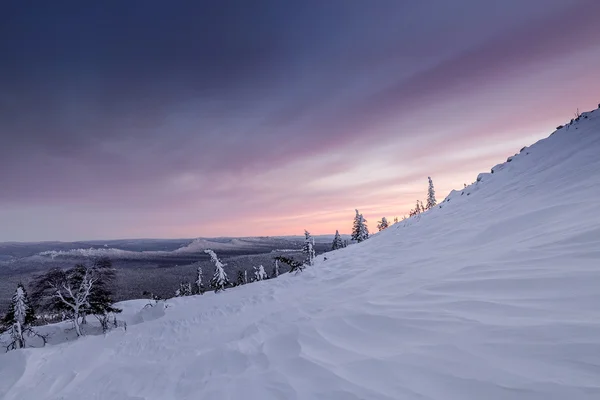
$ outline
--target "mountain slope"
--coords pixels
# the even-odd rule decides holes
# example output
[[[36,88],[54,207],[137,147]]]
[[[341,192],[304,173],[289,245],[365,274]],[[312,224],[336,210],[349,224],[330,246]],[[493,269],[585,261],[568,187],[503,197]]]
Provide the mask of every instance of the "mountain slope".
[[[319,257],[315,266],[296,276],[284,275],[277,279],[197,297],[172,300],[160,318],[131,326],[127,332],[114,332],[104,337],[87,337],[72,343],[0,355],[0,397],[7,400],[28,399],[98,400],[233,399],[333,399],[337,400],[464,399],[600,399],[600,216],[596,208],[600,190],[600,111],[594,111],[567,129],[562,130],[528,148],[463,191],[453,192],[439,209],[395,225],[363,243]]]

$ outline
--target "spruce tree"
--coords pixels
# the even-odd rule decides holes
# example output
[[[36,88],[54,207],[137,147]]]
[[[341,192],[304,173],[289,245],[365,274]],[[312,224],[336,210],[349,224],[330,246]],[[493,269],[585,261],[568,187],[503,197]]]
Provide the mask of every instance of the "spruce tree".
[[[11,343],[7,348],[16,349],[25,348],[25,333],[35,321],[35,313],[33,308],[31,307],[27,293],[23,285],[19,283],[13,296],[7,313],[2,321],[10,333]]]
[[[360,215],[358,209],[354,210],[356,211],[355,217],[353,223],[353,227],[351,237],[351,239],[358,242],[359,241],[360,227]]]
[[[381,221],[378,221],[378,223],[377,227],[379,231],[381,231],[385,229],[389,226],[389,224],[386,218],[387,217],[382,217]]]
[[[224,270],[224,265],[218,258],[214,251],[208,249],[204,252],[210,255],[212,261],[215,265],[215,272],[211,281],[211,286],[216,293],[220,291],[225,290],[226,286],[230,284],[226,273]]]
[[[279,271],[279,263],[277,259],[276,258],[275,262],[273,274],[274,277],[278,277],[280,272]]]
[[[336,230],[336,231],[332,245],[332,250],[336,250],[345,247],[344,244],[344,243],[340,235],[338,230]]]
[[[433,183],[431,177],[428,177],[429,184],[428,191],[427,202],[426,209],[428,210],[436,206],[437,202],[435,196],[435,192]]]
[[[366,219],[364,219],[363,215],[356,210],[356,215],[354,223],[352,235],[352,239],[360,243],[361,242],[368,239],[369,233]]]
[[[305,230],[305,239],[302,251],[307,255],[306,262],[307,264],[312,266],[314,263],[315,254],[314,245],[314,239],[309,232]]]
[[[204,292],[204,285],[202,281],[202,276],[203,272],[201,266],[198,266],[197,270],[196,279],[195,283],[197,292],[199,294],[203,294]]]
[[[245,275],[245,271],[239,270],[237,272],[236,282],[236,286],[239,286],[245,284],[245,280],[244,275]]]

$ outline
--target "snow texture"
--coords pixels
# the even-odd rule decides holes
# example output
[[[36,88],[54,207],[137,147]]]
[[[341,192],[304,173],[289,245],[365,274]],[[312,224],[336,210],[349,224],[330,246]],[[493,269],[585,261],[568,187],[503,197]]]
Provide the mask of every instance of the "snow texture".
[[[156,313],[124,331],[113,331],[104,336],[87,336],[71,343],[9,352],[0,356],[0,398],[7,400],[119,400],[216,399],[441,400],[600,400],[600,217],[595,200],[600,196],[600,111],[576,123],[578,129],[563,129],[512,158],[511,162],[469,187],[452,193],[441,206],[392,226],[366,242],[317,257],[315,264],[299,275],[283,274],[278,278],[233,288],[222,293],[171,299],[166,308],[152,307],[148,312]]]

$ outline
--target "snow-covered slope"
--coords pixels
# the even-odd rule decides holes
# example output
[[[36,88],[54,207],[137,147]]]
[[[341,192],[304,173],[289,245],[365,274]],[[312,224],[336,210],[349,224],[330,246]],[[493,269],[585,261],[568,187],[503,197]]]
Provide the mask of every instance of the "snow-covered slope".
[[[7,400],[51,400],[286,399],[380,400],[425,399],[454,400],[474,399],[497,400],[517,399],[556,400],[600,399],[600,215],[597,204],[600,193],[600,111],[595,111],[573,125],[530,147],[464,191],[455,193],[440,207],[419,217],[393,226],[361,244],[320,256],[315,266],[296,276],[288,275],[215,294],[173,300],[157,318],[131,326],[126,330],[41,349],[29,349],[0,355],[0,398]]]

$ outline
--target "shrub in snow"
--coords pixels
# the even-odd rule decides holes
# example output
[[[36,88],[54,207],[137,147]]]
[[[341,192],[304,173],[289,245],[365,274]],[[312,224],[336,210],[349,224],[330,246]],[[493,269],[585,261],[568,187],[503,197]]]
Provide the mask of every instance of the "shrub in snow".
[[[361,242],[368,239],[369,235],[368,228],[366,224],[368,222],[364,218],[362,214],[359,214],[358,210],[356,210],[356,215],[354,221],[352,235],[352,239],[360,243]]]
[[[427,203],[426,208],[428,210],[436,206],[437,202],[435,196],[435,192],[433,183],[431,177],[428,177],[429,186],[428,187]]]
[[[91,314],[100,317],[121,312],[121,310],[114,307],[114,302],[112,298],[112,287],[115,277],[115,272],[110,261],[104,257],[95,261],[91,267],[83,264],[78,264],[71,269],[65,270],[55,268],[37,277],[34,282],[34,291],[31,298],[41,309],[48,312],[63,313],[73,322],[77,336],[83,335],[81,328],[86,316]]]
[[[336,250],[345,247],[344,244],[344,243],[340,235],[338,230],[336,230],[336,231],[332,245],[332,250]]]
[[[387,219],[384,217],[382,217],[381,221],[378,221],[378,223],[377,227],[379,231],[381,231],[385,229],[389,226]]]
[[[260,267],[254,267],[255,272],[254,273],[255,281],[261,281],[268,278],[268,277],[264,269],[263,265],[258,266]]]
[[[179,289],[176,290],[175,295],[177,297],[190,296],[193,294],[192,287],[191,283],[187,282],[183,282],[181,283],[180,284]]]
[[[290,273],[293,272],[297,272],[295,273],[301,272],[304,268],[304,264],[283,256],[278,256],[274,258],[276,259],[274,260],[279,261],[289,266],[290,268]]]
[[[229,281],[226,273],[224,270],[224,265],[218,258],[214,251],[208,249],[204,251],[204,252],[210,255],[212,261],[215,265],[215,272],[211,281],[211,286],[216,293],[225,289],[228,284],[229,286]]]

